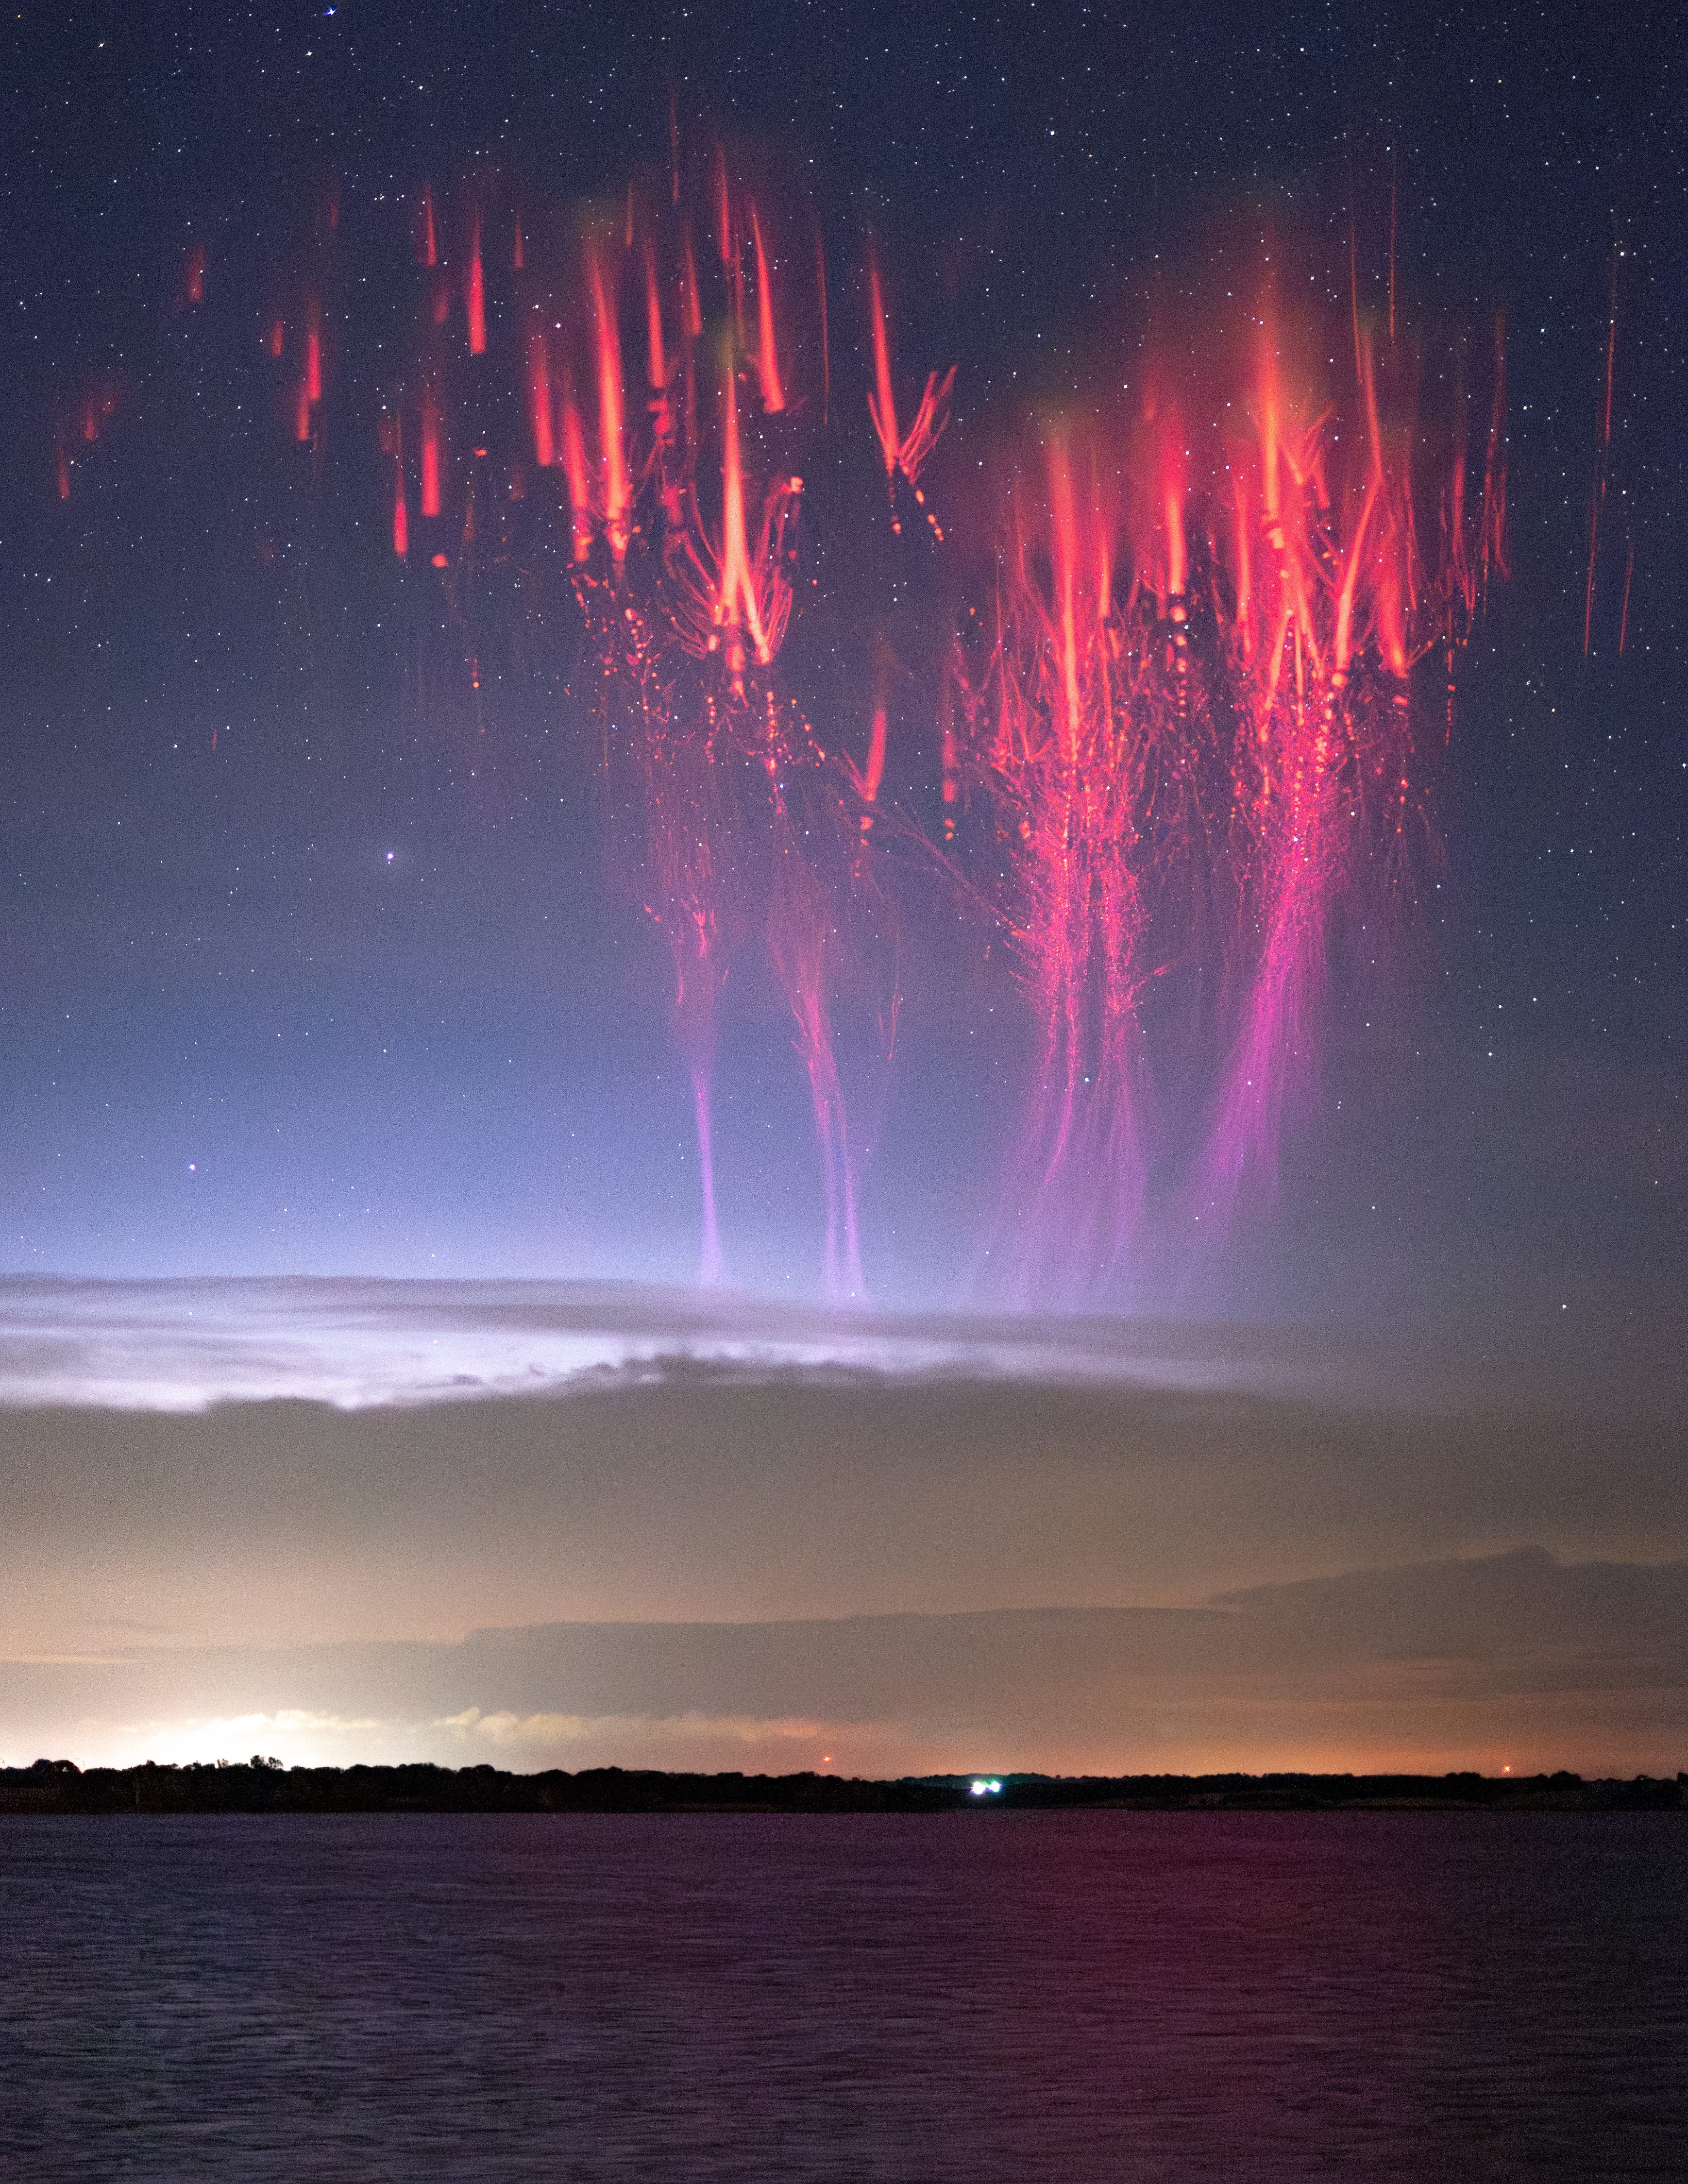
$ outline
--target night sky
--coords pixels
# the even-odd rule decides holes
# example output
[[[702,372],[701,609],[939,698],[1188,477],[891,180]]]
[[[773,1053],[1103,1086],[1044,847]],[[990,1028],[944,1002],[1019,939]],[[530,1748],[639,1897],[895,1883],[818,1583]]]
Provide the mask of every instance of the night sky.
[[[13,1605],[0,1635],[0,1759],[49,1734],[78,1752],[206,1748],[241,1722],[289,1756],[469,1752],[478,1720],[522,1763],[569,1751],[818,1764],[855,1728],[848,1764],[1446,1760],[1660,1764],[1681,1736],[1688,168],[1681,25],[1669,10],[727,5],[25,8],[0,32],[0,1375]],[[1381,310],[1393,198],[1402,318],[1422,330],[1426,415],[1446,410],[1468,360],[1479,443],[1496,315],[1504,315],[1508,578],[1493,583],[1457,661],[1451,729],[1437,657],[1412,686],[1428,815],[1409,875],[1337,906],[1313,1082],[1284,1134],[1276,1188],[1251,1198],[1218,1243],[1181,1228],[1167,1180],[1151,1173],[1148,1212],[1111,1284],[1004,1295],[1004,1183],[1030,1070],[1028,1013],[987,922],[905,855],[898,1043],[860,1095],[861,1246],[871,1316],[799,1318],[822,1302],[820,1179],[803,1066],[767,962],[745,945],[721,1002],[714,1118],[727,1270],[737,1288],[705,1312],[691,1094],[675,1050],[668,955],[630,871],[626,816],[593,771],[608,722],[565,550],[486,530],[465,613],[421,547],[449,543],[476,435],[514,430],[492,366],[511,332],[509,246],[487,214],[492,357],[457,368],[447,514],[401,566],[377,441],[386,390],[415,371],[417,270],[409,245],[422,184],[447,218],[479,199],[545,226],[682,172],[702,189],[717,142],[777,210],[797,283],[822,237],[833,314],[825,428],[813,427],[811,353],[799,609],[779,664],[821,739],[860,749],[882,661],[893,657],[887,799],[935,838],[938,660],[986,523],[978,477],[1027,420],[1199,354],[1268,252],[1306,292],[1334,371],[1350,335],[1351,265],[1368,313]],[[939,548],[916,521],[893,540],[866,401],[861,270],[871,227],[894,297],[900,382],[957,366],[951,421],[922,482],[954,537]],[[309,451],[293,445],[263,330],[315,278],[325,298],[327,389]],[[724,1651],[695,1691],[663,1624],[808,1634]],[[968,1637],[950,1618],[1056,1612],[1028,1685],[1004,1630]],[[505,1689],[458,1643],[471,1630],[522,1625]],[[1200,1039],[1167,1072],[1169,1112],[1197,1105]],[[1539,1665],[1568,1629],[1607,1685]],[[253,1314],[219,1277],[288,1278]],[[628,1627],[620,1667],[569,1652]],[[442,1280],[437,1327],[417,1295],[372,1283]],[[925,1637],[826,1618],[924,1617]],[[1396,1622],[1353,1573],[1387,1568]],[[1605,480],[1589,610],[1590,495]],[[432,1682],[395,1641],[450,1658]],[[554,1351],[551,1313],[593,1342]]]

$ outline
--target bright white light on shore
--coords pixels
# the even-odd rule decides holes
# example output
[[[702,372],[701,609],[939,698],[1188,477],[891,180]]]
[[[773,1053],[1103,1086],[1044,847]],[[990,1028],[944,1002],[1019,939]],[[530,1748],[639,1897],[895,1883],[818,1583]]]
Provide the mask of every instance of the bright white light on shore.
[[[1000,1780],[994,1778],[978,1778],[972,1781],[971,1794],[975,1797],[1000,1794],[1002,1785]]]

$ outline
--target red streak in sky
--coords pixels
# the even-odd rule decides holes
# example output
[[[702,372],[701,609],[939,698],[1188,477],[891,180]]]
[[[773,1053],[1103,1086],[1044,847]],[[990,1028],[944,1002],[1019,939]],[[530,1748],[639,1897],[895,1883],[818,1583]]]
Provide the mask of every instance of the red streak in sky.
[[[593,516],[593,499],[584,431],[574,388],[572,371],[565,365],[560,403],[560,430],[562,460],[569,487],[572,518],[572,548],[575,562],[585,563],[590,552]]]
[[[529,417],[535,460],[541,468],[549,468],[554,460],[551,393],[548,344],[543,326],[534,326],[530,331],[527,347],[527,390]]]
[[[889,338],[877,258],[870,245],[868,268],[870,311],[875,385],[868,398],[870,413],[879,440],[888,479],[895,476],[900,447],[890,367]]]
[[[604,523],[613,555],[618,562],[624,558],[629,543],[631,495],[624,432],[621,357],[616,315],[606,290],[601,259],[595,250],[588,257],[588,277],[593,302],[599,377],[599,421],[604,471]]]
[[[886,752],[887,728],[887,707],[882,698],[875,705],[871,727],[868,755],[861,782],[861,795],[869,804],[876,802],[883,776]]]
[[[750,214],[756,276],[759,340],[756,361],[762,389],[764,409],[771,414],[784,410],[785,399],[778,368],[771,278],[757,210],[752,203]]]
[[[731,266],[734,261],[733,228],[730,196],[724,148],[717,144],[716,153],[716,205],[717,249],[723,268]]]
[[[1600,439],[1591,500],[1583,649],[1585,658],[1591,653],[1600,520],[1606,494],[1613,414],[1618,249],[1614,243],[1612,259],[1609,308]]]
[[[421,478],[420,504],[424,518],[436,519],[441,513],[441,421],[437,395],[431,383],[423,392],[421,415],[421,432],[420,467]]]
[[[806,866],[786,823],[777,825],[774,896],[769,926],[769,950],[794,1017],[797,1048],[807,1072],[821,1164],[824,1207],[823,1279],[829,1299],[838,1303],[864,1299],[866,1292],[860,1250],[855,1173],[844,1097],[827,1004],[830,956],[836,941],[835,921],[812,871]]]
[[[1503,578],[1509,575],[1507,544],[1507,488],[1506,420],[1507,400],[1506,326],[1504,315],[1496,315],[1494,327],[1491,408],[1485,457],[1480,557],[1485,574],[1491,571]]]
[[[862,802],[870,807],[875,806],[884,777],[888,732],[887,666],[889,656],[886,647],[880,645],[875,697],[871,721],[868,748],[865,766],[859,769],[847,755],[843,761],[847,777]],[[860,816],[860,833],[864,840],[872,834],[875,816],[871,808]]]
[[[472,225],[470,256],[466,278],[465,299],[469,348],[471,355],[483,355],[487,348],[487,336],[482,242],[482,222],[477,213]]]
[[[749,630],[760,663],[766,665],[772,656],[752,577],[747,540],[736,381],[733,358],[729,353],[724,370],[722,490],[723,499],[721,564],[718,615],[724,626],[733,631]]]
[[[314,293],[307,301],[305,385],[309,402],[314,407],[321,401],[323,387],[322,349],[320,299]]]
[[[703,325],[699,286],[689,223],[682,231],[682,283],[683,323],[688,339],[695,340],[701,337]]]
[[[689,1071],[694,1095],[694,1123],[699,1156],[701,1207],[701,1244],[699,1279],[701,1286],[716,1287],[724,1279],[724,1266],[719,1234],[715,1184],[710,1072],[705,1067],[695,1063]]]
[[[822,353],[823,405],[822,410],[823,423],[829,421],[830,398],[830,365],[828,323],[828,303],[823,240],[817,225],[815,237],[816,285]]]
[[[669,366],[665,348],[660,297],[655,252],[652,243],[647,239],[644,254],[647,333],[647,380],[652,388],[660,391],[668,387]]]
[[[900,471],[910,487],[935,537],[941,542],[944,534],[917,481],[944,430],[955,374],[954,366],[940,382],[936,372],[929,374],[908,434],[899,436],[890,363],[889,340],[877,257],[870,237],[868,264],[869,305],[874,367],[874,388],[868,395],[869,411],[879,441],[888,480],[893,486]],[[900,535],[901,527],[894,493],[892,502],[892,530]]]
[[[1177,445],[1169,438],[1166,448],[1162,483],[1163,515],[1167,545],[1167,582],[1170,595],[1182,595],[1188,587],[1188,560],[1184,513],[1184,487]]]
[[[1396,270],[1398,214],[1398,153],[1392,150],[1391,166],[1388,290],[1388,339],[1392,349],[1396,340]]]

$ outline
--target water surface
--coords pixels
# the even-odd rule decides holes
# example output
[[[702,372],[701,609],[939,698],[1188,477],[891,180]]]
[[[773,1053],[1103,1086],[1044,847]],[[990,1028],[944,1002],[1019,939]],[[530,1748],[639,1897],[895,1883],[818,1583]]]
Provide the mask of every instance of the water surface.
[[[1688,2138],[1688,1825],[1680,1815],[966,1814],[951,1818],[741,1816],[391,1816],[6,1820],[0,1824],[0,2176],[43,2178],[744,2180],[1138,2180],[1246,2177],[1680,2178]]]

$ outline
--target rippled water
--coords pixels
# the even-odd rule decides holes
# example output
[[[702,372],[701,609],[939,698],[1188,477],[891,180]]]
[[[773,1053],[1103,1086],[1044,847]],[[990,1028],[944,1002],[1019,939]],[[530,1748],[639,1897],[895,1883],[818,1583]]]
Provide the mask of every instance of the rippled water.
[[[0,1825],[0,2175],[36,2178],[885,2180],[1674,2177],[1688,2173],[1688,1825],[1680,1815],[1116,1815],[905,1818],[424,1816],[283,1819],[8,1820]]]

